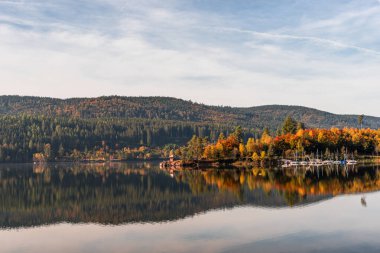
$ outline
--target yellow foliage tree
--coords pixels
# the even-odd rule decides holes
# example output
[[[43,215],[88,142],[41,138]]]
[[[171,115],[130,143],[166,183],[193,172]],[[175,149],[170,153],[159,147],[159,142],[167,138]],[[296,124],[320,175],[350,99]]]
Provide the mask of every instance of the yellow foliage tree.
[[[240,157],[243,158],[246,156],[246,149],[244,144],[242,143],[239,144],[239,149]]]
[[[252,156],[252,160],[256,161],[260,160],[260,158],[258,154],[256,153],[258,152],[254,152]]]

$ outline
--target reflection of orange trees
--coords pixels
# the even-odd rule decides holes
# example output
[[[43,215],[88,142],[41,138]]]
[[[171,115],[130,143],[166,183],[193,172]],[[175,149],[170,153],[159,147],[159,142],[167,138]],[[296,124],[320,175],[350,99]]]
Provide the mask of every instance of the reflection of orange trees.
[[[193,193],[200,194],[212,190],[212,187],[216,187],[220,191],[227,191],[232,192],[239,196],[240,196],[241,190],[242,185],[244,185],[246,176],[239,171],[226,171],[222,170],[218,171],[213,170],[199,171],[191,171],[185,170],[180,172],[180,174],[176,177],[189,185]]]
[[[46,164],[34,164],[33,167],[33,173],[38,174],[43,174],[47,168],[48,168]]]
[[[193,191],[198,193],[210,189],[206,186],[215,187],[222,191],[229,191],[238,194],[245,190],[251,191],[260,189],[268,194],[273,191],[283,193],[286,198],[289,198],[290,204],[297,202],[297,198],[301,199],[307,196],[328,195],[335,195],[370,192],[380,190],[380,171],[373,169],[368,171],[364,169],[354,170],[347,173],[342,167],[338,172],[324,171],[324,176],[317,174],[314,172],[302,170],[295,172],[291,170],[284,170],[276,171],[259,168],[255,168],[251,170],[216,170],[212,169],[204,171],[181,171],[181,179],[189,184]]]
[[[309,195],[336,195],[376,191],[380,189],[380,176],[378,170],[373,176],[368,173],[353,175],[348,177],[344,177],[341,175],[332,175],[318,179],[313,175],[307,175],[305,178],[305,174],[301,173],[294,175],[286,173],[282,173],[278,176],[274,176],[272,181],[267,177],[253,176],[254,183],[251,184],[250,189],[261,188],[267,192],[272,190],[276,190],[289,193],[294,193],[303,197]]]
[[[43,175],[44,182],[46,183],[50,183],[51,179],[51,171],[49,167],[44,163],[36,163],[38,164],[34,164],[33,168],[33,172],[34,174],[38,174]]]
[[[217,185],[218,189],[232,192],[236,193],[240,193],[242,183],[244,183],[245,179],[244,175],[240,172],[236,171],[232,172],[224,171],[220,171],[219,173],[215,174],[209,171],[203,173],[203,175],[207,184]]]

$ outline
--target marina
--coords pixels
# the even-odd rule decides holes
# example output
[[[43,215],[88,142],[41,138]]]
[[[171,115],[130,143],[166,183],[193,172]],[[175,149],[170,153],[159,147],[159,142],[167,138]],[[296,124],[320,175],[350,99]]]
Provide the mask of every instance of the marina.
[[[330,166],[335,165],[339,166],[350,165],[354,165],[358,164],[358,161],[354,160],[343,160],[339,161],[339,160],[334,161],[330,160],[312,159],[308,161],[296,161],[292,160],[282,159],[282,167],[284,168],[288,167],[307,166]]]
[[[322,166],[343,165],[341,166],[348,165],[354,165],[359,164],[357,160],[353,159],[353,155],[349,156],[352,158],[349,158],[348,154],[343,154],[343,159],[339,159],[339,155],[334,155],[334,161],[331,156],[329,156],[325,159],[321,158],[318,152],[318,150],[316,154],[306,155],[303,152],[302,155],[301,160],[299,160],[297,151],[295,152],[293,161],[292,159],[281,159],[283,169],[284,168],[288,167],[301,166]]]

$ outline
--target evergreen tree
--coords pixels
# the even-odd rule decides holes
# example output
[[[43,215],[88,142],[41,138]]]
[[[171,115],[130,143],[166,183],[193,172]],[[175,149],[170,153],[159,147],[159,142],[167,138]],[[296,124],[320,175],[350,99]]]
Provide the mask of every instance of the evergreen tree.
[[[58,150],[58,154],[61,158],[62,157],[65,155],[65,151],[63,146],[61,143]]]
[[[358,122],[361,129],[362,129],[362,128],[364,117],[363,113],[362,115],[359,115],[358,118]]]
[[[297,125],[297,130],[304,130],[305,128],[305,127],[304,123],[300,122],[298,122]]]
[[[288,116],[287,116],[284,121],[282,128],[282,134],[288,134],[288,133],[292,134],[296,132],[297,128],[297,121],[295,121],[292,117]]]
[[[235,136],[238,141],[238,142],[242,142],[243,141],[243,137],[242,128],[241,126],[237,126],[234,131],[232,135]]]

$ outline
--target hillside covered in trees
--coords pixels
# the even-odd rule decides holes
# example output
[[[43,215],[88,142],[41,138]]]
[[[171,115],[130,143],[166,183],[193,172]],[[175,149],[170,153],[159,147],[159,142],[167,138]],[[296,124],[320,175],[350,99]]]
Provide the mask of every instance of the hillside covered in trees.
[[[0,162],[28,162],[34,160],[113,160],[146,159],[167,157],[169,151],[185,144],[195,135],[201,138],[206,138],[211,143],[217,142],[221,134],[227,136],[233,132],[238,125],[242,126],[241,131],[242,139],[246,141],[250,138],[260,139],[265,129],[273,136],[281,134],[284,118],[291,118],[302,124],[301,128],[358,127],[358,116],[336,115],[308,108],[288,106],[266,106],[247,108],[238,108],[209,106],[173,98],[159,97],[112,97],[60,99],[50,98],[7,96],[0,96]],[[380,128],[380,118],[364,116],[363,128]]]
[[[335,127],[339,128],[348,127],[358,127],[358,115],[338,115],[309,108],[298,106],[271,105],[245,108],[239,108],[215,106],[210,106],[174,98],[166,97],[120,97],[116,96],[93,98],[74,98],[65,100],[52,98],[9,96],[0,96],[0,115],[34,115],[52,117],[72,117],[85,119],[98,118],[108,118],[131,119],[139,118],[153,120],[166,120],[220,124],[235,126],[239,125],[245,128],[261,130],[266,127],[275,132],[288,115],[298,121],[302,122],[309,128],[328,128]],[[365,120],[362,127],[375,129],[380,128],[380,118],[375,117],[365,116]]]

